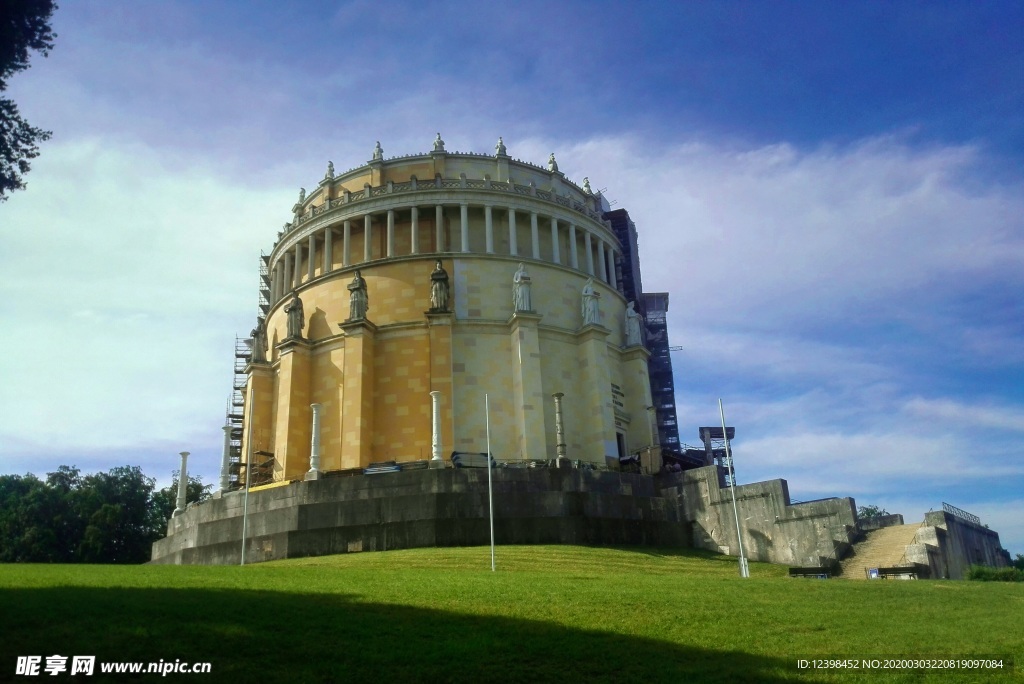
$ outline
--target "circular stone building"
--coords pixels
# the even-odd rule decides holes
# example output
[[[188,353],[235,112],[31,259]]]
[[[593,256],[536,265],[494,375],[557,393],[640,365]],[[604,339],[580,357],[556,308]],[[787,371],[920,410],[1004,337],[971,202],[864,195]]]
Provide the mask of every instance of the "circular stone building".
[[[378,142],[370,162],[338,175],[332,165],[314,190],[302,191],[266,262],[269,306],[255,333],[251,360],[246,369],[240,484],[245,482],[245,463],[254,463],[252,475],[265,482],[314,479],[327,472],[362,469],[379,462],[447,461],[452,453],[486,452],[485,394],[489,396],[491,452],[498,462],[549,461],[560,455],[601,468],[618,466],[618,458],[651,442],[648,353],[640,341],[638,320],[622,293],[617,270],[623,250],[602,214],[608,207],[599,193],[565,179],[552,154],[546,168],[510,158],[500,138],[494,154],[449,153],[439,135],[431,152],[386,159]]]

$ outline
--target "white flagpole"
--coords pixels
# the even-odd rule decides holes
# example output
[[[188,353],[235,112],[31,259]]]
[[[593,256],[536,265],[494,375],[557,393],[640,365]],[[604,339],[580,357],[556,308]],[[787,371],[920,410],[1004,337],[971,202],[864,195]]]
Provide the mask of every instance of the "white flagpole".
[[[491,452],[489,422],[489,395],[485,394],[485,419],[487,443],[487,452],[486,456],[488,479],[488,492],[490,531],[491,559],[491,567],[493,573],[495,570],[495,553],[494,530],[493,493],[491,474]]]
[[[725,419],[724,414],[724,410],[721,399],[719,399],[720,412],[722,421],[723,433],[723,437],[725,441],[726,458],[729,464],[732,496],[732,500],[736,525],[739,553],[739,563],[740,575],[745,578],[749,577],[749,567],[745,556],[738,515],[735,490],[737,485],[732,460]]]

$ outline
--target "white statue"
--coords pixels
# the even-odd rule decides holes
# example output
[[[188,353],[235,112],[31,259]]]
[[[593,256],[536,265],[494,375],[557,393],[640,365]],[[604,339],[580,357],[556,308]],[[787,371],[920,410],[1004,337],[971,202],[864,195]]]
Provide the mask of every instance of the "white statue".
[[[443,267],[441,260],[437,260],[434,271],[431,274],[431,290],[430,299],[431,305],[430,312],[445,312],[449,311],[450,289],[449,276]]]
[[[625,330],[626,346],[642,345],[641,330],[642,317],[634,308],[635,302],[630,301],[625,314]]]
[[[301,204],[305,200],[306,196],[306,192],[305,188],[300,188],[300,190],[298,202],[299,203]]]
[[[335,175],[335,169],[332,161],[328,161],[327,171],[325,175],[325,179],[328,180],[334,179]]]
[[[507,152],[501,136],[499,136],[498,142],[495,149],[496,151],[496,156],[502,156],[507,155]]]
[[[582,321],[584,326],[593,324],[596,325],[600,323],[599,301],[600,293],[595,290],[593,278],[589,278],[584,285],[582,292]]]
[[[532,311],[531,292],[531,280],[526,271],[524,263],[520,263],[518,269],[514,275],[513,282],[513,299],[514,311]]]
[[[592,189],[590,185],[588,177],[584,177],[583,182],[583,191],[588,194],[593,194]]]
[[[555,157],[554,153],[552,152],[549,157],[548,163],[549,171],[554,172],[558,172],[558,166]]]
[[[376,141],[372,159],[375,161],[383,159],[383,153],[381,145],[379,141]]]
[[[444,142],[441,138],[439,131],[433,144],[433,152],[445,152]]]

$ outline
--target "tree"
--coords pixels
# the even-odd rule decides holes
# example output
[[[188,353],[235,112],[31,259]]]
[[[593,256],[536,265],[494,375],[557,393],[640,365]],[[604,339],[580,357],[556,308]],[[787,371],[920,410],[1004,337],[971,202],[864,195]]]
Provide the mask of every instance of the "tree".
[[[4,0],[0,5],[0,92],[6,91],[8,80],[12,75],[28,68],[30,51],[37,51],[45,57],[53,47],[54,34],[49,23],[56,6],[53,0]],[[22,118],[15,103],[7,98],[0,98],[0,202],[6,201],[8,192],[25,188],[23,177],[30,169],[29,161],[39,155],[38,143],[50,139],[51,132],[32,126]]]
[[[1024,554],[1016,554],[1015,560],[1011,563],[1013,567],[1019,570],[1024,571]]]
[[[876,518],[890,515],[890,513],[881,507],[875,505],[859,506],[857,513],[859,518],[867,519],[870,518]]]

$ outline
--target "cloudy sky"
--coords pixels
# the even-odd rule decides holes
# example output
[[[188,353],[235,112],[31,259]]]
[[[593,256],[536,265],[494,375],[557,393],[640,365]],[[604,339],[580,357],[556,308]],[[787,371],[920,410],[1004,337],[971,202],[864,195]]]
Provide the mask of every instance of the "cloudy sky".
[[[20,191],[0,207],[0,472],[40,474],[71,463],[88,472],[136,463],[166,484],[181,449],[192,451],[191,469],[216,483],[235,336],[249,332],[256,312],[259,250],[269,250],[301,186],[315,186],[330,158],[340,171],[365,163],[379,139],[387,156],[427,151],[437,130],[451,151],[491,152],[500,134],[513,156],[542,163],[552,150],[569,179],[586,177],[638,223],[645,289],[669,292],[677,394],[682,440],[697,443],[697,426],[718,423],[718,397],[737,428],[736,463],[741,482],[785,477],[796,500],[846,494],[917,521],[945,500],[982,517],[1013,552],[1024,552],[1024,14],[1020,3],[460,2],[63,2],[54,19],[56,48],[12,80],[9,92],[31,123],[54,131]]]

